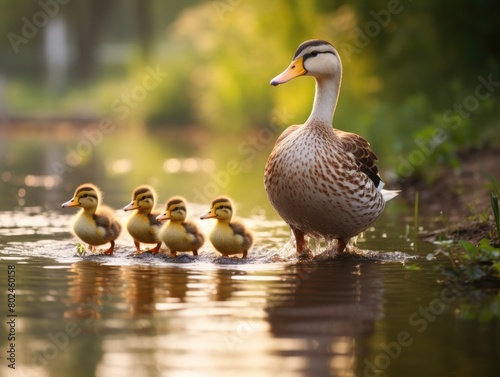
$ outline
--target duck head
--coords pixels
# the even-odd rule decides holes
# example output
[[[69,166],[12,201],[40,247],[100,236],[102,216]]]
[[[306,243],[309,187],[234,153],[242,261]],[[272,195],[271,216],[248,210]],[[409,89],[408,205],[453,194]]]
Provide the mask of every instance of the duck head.
[[[86,210],[94,209],[95,210],[98,206],[101,200],[101,192],[95,185],[88,183],[80,185],[75,191],[73,198],[66,202],[62,204],[62,208],[75,207],[80,207]]]
[[[298,47],[290,64],[283,72],[271,80],[270,84],[274,86],[285,83],[297,77],[304,75],[309,75],[318,79],[338,76],[339,80],[342,71],[340,58],[336,50],[329,42],[323,40],[315,39],[304,42]]]
[[[215,218],[221,221],[230,221],[232,217],[233,213],[233,208],[232,203],[230,199],[226,197],[218,197],[212,201],[210,211],[200,217],[200,219],[204,219]]]
[[[164,212],[155,218],[158,220],[184,221],[186,217],[187,213],[185,201],[182,197],[173,197],[168,200],[165,207],[165,212]]]
[[[155,194],[153,189],[149,186],[144,185],[136,188],[132,195],[132,201],[128,205],[123,208],[124,211],[138,210],[144,212],[150,212],[154,208],[155,202]]]

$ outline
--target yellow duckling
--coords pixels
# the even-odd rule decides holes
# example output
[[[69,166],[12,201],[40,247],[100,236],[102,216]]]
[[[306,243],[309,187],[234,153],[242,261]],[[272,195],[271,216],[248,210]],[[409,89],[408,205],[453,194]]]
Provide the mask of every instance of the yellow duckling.
[[[133,191],[132,200],[128,205],[123,208],[125,211],[138,210],[130,216],[127,222],[127,229],[129,233],[133,238],[137,253],[141,253],[140,243],[156,243],[156,246],[148,251],[153,254],[158,253],[162,243],[158,236],[158,231],[162,223],[156,218],[159,213],[152,213],[155,203],[155,195],[154,191],[151,187],[144,185],[138,187]]]
[[[94,251],[96,246],[102,245],[109,242],[112,245],[103,254],[112,255],[113,253],[115,242],[121,231],[121,225],[115,217],[113,209],[100,204],[102,195],[99,189],[93,184],[87,183],[79,186],[75,191],[73,198],[62,204],[62,208],[75,207],[81,207],[82,209],[74,218],[72,225],[72,229],[75,235],[85,242],[89,244],[89,250]]]
[[[178,251],[192,251],[194,256],[198,255],[198,249],[204,244],[204,237],[199,231],[196,225],[191,222],[185,221],[187,214],[185,200],[181,197],[171,197],[167,202],[164,213],[156,217],[157,220],[170,220],[162,226],[159,232],[159,237],[166,245],[170,250],[172,256],[176,257]]]
[[[245,227],[242,223],[235,221],[231,222],[233,211],[233,207],[230,199],[223,197],[218,197],[212,201],[211,208],[209,212],[201,216],[201,219],[215,218],[218,220],[211,232],[209,238],[214,247],[224,256],[243,253],[242,258],[247,257],[247,253],[253,242],[253,236]]]

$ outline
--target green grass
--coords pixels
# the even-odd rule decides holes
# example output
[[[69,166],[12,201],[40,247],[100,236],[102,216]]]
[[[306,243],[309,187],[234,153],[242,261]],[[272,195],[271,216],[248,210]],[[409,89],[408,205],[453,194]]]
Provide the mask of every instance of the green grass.
[[[458,247],[455,245],[449,246],[446,254],[449,258],[451,263],[451,267],[445,269],[445,273],[453,280],[466,284],[471,284],[482,287],[500,287],[500,248],[495,245],[492,238],[482,238],[477,245],[465,240],[458,240]],[[500,214],[498,201],[498,197],[492,193],[491,196],[491,204],[497,230],[500,234]]]
[[[477,246],[468,241],[462,240],[458,242],[460,248],[449,248],[448,253],[451,263],[451,268],[446,269],[445,273],[449,276],[463,283],[469,284],[480,285],[487,284],[500,285],[500,249],[491,245],[489,239],[483,238]]]
[[[416,252],[418,242],[419,220],[418,218],[419,214],[419,194],[418,190],[415,194],[414,214],[414,225],[413,223],[414,229],[414,233],[415,241],[414,239],[415,250]]]
[[[498,196],[492,193],[491,196],[491,203],[494,216],[495,223],[498,237],[500,237],[500,213],[498,200]]]

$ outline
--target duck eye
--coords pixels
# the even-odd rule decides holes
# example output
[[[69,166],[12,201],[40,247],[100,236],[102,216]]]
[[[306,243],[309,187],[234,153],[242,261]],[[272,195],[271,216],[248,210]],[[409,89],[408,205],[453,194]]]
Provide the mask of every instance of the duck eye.
[[[318,54],[318,52],[317,51],[313,51],[311,54],[312,57],[316,57]]]
[[[179,209],[179,207],[176,207],[172,210],[174,211],[178,211]]]
[[[89,195],[85,194],[84,194],[80,197],[83,198],[85,198]]]

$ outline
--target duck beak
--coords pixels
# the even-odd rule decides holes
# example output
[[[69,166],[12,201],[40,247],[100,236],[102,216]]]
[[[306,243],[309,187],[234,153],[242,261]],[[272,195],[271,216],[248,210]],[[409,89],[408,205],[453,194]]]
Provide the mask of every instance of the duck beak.
[[[218,216],[214,213],[214,212],[210,211],[200,217],[201,220],[205,219],[214,218]]]
[[[73,198],[66,202],[62,204],[62,208],[65,208],[79,206],[80,204],[77,198],[75,197],[73,197]]]
[[[128,204],[128,205],[123,208],[124,211],[128,211],[137,209],[141,208],[137,205],[136,201],[133,201]]]
[[[292,61],[288,68],[280,74],[271,80],[270,85],[275,86],[285,83],[295,78],[303,75],[307,73],[307,71],[303,65],[303,57],[301,57],[293,61]]]
[[[171,218],[168,214],[168,212],[166,212],[161,214],[156,217],[156,220],[162,221],[163,220],[170,220]]]

